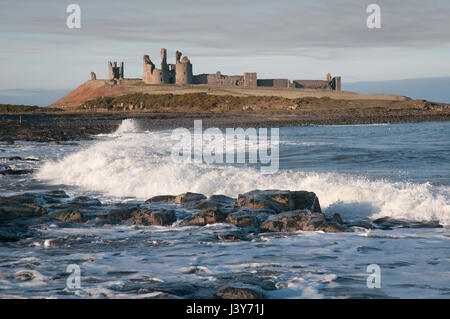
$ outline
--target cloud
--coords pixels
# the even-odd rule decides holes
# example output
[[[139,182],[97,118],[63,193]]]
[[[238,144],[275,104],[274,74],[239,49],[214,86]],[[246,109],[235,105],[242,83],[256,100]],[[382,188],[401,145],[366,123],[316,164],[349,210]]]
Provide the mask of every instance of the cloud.
[[[96,71],[100,78],[106,72],[105,61],[112,59],[125,62],[127,76],[140,76],[142,55],[148,54],[157,62],[161,47],[167,48],[172,62],[177,48],[190,57],[195,66],[195,72],[213,72],[220,70],[227,74],[239,74],[248,70],[256,71],[261,77],[318,78],[329,72],[340,74],[347,80],[386,79],[448,75],[450,39],[450,2],[446,0],[435,0],[429,3],[420,0],[307,0],[219,0],[148,0],[106,1],[75,0],[68,2],[57,0],[1,0],[0,5],[0,67],[4,75],[0,79],[0,87],[37,87],[62,88],[74,86],[86,79],[90,71]],[[67,29],[66,24],[66,6],[73,1],[81,6],[82,20],[81,29]],[[375,2],[381,6],[382,29],[371,30],[366,27],[367,5]]]
[[[29,32],[38,36],[56,36],[63,43],[69,43],[74,40],[80,43],[145,43],[179,47],[194,48],[194,54],[218,54],[223,56],[238,55],[294,55],[317,56],[317,50],[372,48],[394,47],[399,48],[416,48],[438,46],[450,43],[450,2],[446,0],[434,0],[432,6],[417,0],[377,1],[382,10],[382,29],[371,30],[366,27],[366,7],[371,1],[289,1],[227,1],[226,3],[217,1],[179,1],[129,1],[113,5],[106,1],[97,1],[93,4],[86,1],[79,1],[82,9],[82,29],[74,31],[65,27],[66,11],[56,9],[56,2],[44,1],[41,10],[18,17],[13,14],[1,23],[23,32]]]

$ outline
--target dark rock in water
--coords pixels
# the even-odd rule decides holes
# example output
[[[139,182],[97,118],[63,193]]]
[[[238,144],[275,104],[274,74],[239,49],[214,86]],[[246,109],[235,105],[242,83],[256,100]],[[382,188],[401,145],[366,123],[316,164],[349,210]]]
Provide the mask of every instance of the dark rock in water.
[[[175,201],[176,202],[180,204],[192,204],[192,202],[197,202],[206,199],[206,195],[205,197],[203,194],[187,192],[188,193],[181,194],[176,196]]]
[[[257,214],[247,211],[237,211],[239,212],[235,212],[228,215],[225,221],[226,223],[239,227],[252,227],[257,228],[264,220],[268,218],[269,214]]]
[[[10,157],[0,157],[0,162],[13,161],[19,161],[23,160],[23,158],[19,156],[14,156]]]
[[[233,232],[222,234],[217,235],[217,239],[227,241],[246,241],[250,240],[250,239],[247,234],[241,231],[233,231]]]
[[[103,206],[102,205],[101,203],[98,199],[92,198],[85,196],[81,196],[74,198],[72,201],[63,203],[58,205],[54,205],[49,208],[56,209],[71,209],[76,210],[84,208],[97,207]]]
[[[45,195],[55,198],[69,198],[65,191],[61,190],[56,190],[52,191],[45,193]]]
[[[182,226],[204,226],[208,224],[220,223],[224,221],[225,221],[226,218],[228,214],[227,212],[219,209],[217,210],[207,210],[202,212],[196,213],[185,219],[179,224]]]
[[[13,242],[18,241],[22,238],[19,236],[18,236],[17,232],[12,232],[8,229],[1,229],[0,227],[0,242]]]
[[[247,287],[235,287],[231,286],[220,290],[216,293],[216,296],[222,299],[265,299],[266,297],[265,295],[260,289]]]
[[[209,199],[204,199],[199,201],[192,205],[193,210],[194,209],[205,210],[213,210],[224,207],[232,207],[235,201],[234,199],[224,195],[213,195],[208,198]]]
[[[444,227],[437,221],[412,221],[395,219],[388,217],[384,217],[376,219],[372,222],[375,224],[375,227],[387,230],[394,228],[392,227],[399,228],[439,228]]]
[[[271,190],[255,190],[239,195],[233,207],[244,208],[269,208],[279,213],[284,211],[301,210],[308,210],[311,212],[321,213],[319,201],[315,193],[304,191],[295,191]]]
[[[336,222],[340,224],[344,224],[344,223],[340,214],[336,213],[332,216],[332,219],[336,221]]]
[[[176,196],[170,195],[158,195],[160,196],[155,196],[145,201],[145,203],[149,203],[164,202],[174,202],[176,198]]]
[[[130,218],[131,218],[131,213],[140,209],[136,206],[137,207],[124,208],[114,209],[103,215],[97,216],[98,219],[103,220],[108,220],[114,223],[120,223]]]
[[[80,206],[101,206],[101,202],[97,199],[95,199],[85,196],[80,196],[73,199],[72,203]]]
[[[217,208],[224,206],[220,203],[212,200],[208,200],[208,199],[206,200],[201,200],[198,204],[194,204],[191,208],[201,210],[212,210],[219,209]]]
[[[18,218],[30,218],[40,216],[46,213],[46,209],[35,203],[39,200],[37,196],[33,194],[25,194],[21,195],[17,195],[8,197],[0,197],[0,222],[4,221],[11,220]]]
[[[50,218],[65,222],[72,223],[81,223],[84,221],[84,217],[83,213],[77,210],[67,209],[69,210],[64,210],[56,212],[49,214]]]
[[[22,281],[29,281],[34,279],[35,277],[34,273],[33,273],[29,271],[20,271],[15,274],[14,275],[14,279]]]
[[[212,195],[207,199],[218,203],[219,203],[223,206],[230,206],[234,203],[235,199],[232,198],[224,195]]]
[[[24,175],[33,173],[33,170],[29,169],[5,169],[0,171],[0,175]]]
[[[289,210],[303,210],[307,209],[313,213],[322,213],[318,197],[316,195],[314,192],[302,191],[295,191],[290,193],[289,206]]]
[[[266,196],[264,196],[263,191],[255,190],[257,191],[253,191],[243,194],[239,194],[239,195],[233,206],[235,208],[241,208],[239,209],[248,208],[267,208],[273,210],[278,213],[283,211],[282,207],[273,201],[269,200]]]
[[[168,226],[172,224],[176,221],[176,217],[174,211],[170,210],[149,210],[144,208],[137,211],[131,212],[131,218],[125,221],[125,224],[129,225],[164,226]]]
[[[174,211],[161,209],[162,210],[154,210],[145,208],[133,207],[128,208],[115,209],[104,215],[98,216],[99,219],[104,220],[108,220],[114,223],[120,223],[128,225],[144,225],[149,226],[153,225],[158,226],[167,226],[173,224],[176,220],[176,216]]]
[[[333,218],[327,219],[323,213],[311,213],[307,211],[297,210],[283,213],[269,217],[260,227],[261,231],[276,232],[292,232],[300,230],[320,231],[331,232],[345,232],[346,228],[342,226]]]

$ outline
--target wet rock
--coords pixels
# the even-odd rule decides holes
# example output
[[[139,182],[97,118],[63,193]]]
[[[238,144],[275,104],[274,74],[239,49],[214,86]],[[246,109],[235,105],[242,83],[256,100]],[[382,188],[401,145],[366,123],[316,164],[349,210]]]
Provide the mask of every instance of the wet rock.
[[[257,228],[264,220],[268,218],[269,214],[257,214],[247,211],[237,211],[239,212],[235,212],[228,215],[225,221],[226,223],[239,227],[252,227]]]
[[[80,196],[73,199],[72,204],[74,204],[80,206],[101,206],[101,202],[97,199],[95,199],[85,196]]]
[[[235,231],[233,232],[222,234],[217,235],[217,239],[225,241],[246,241],[250,240],[250,239],[247,234],[241,231]]]
[[[84,217],[83,213],[77,210],[67,209],[69,210],[64,210],[56,212],[49,214],[50,218],[65,222],[72,223],[81,223],[84,221]]]
[[[218,203],[219,203],[223,206],[230,206],[234,203],[235,199],[232,198],[224,195],[212,195],[207,199]]]
[[[61,201],[69,197],[64,191],[60,190],[56,190],[48,192],[42,194],[42,199],[48,204],[57,204],[61,203]]]
[[[206,199],[206,195],[205,197],[203,194],[187,192],[176,196],[175,201],[176,202],[180,204],[185,204],[183,205],[190,204],[194,204],[191,202],[198,202],[202,200]]]
[[[129,225],[164,226],[168,226],[172,224],[176,221],[176,216],[173,210],[149,210],[144,208],[137,211],[131,212],[131,218],[125,221],[125,224]]]
[[[38,197],[33,194],[25,194],[21,195],[17,195],[8,197],[0,197],[0,222],[20,218],[28,218],[40,216],[46,213],[46,209],[35,203],[38,201]]]
[[[270,216],[260,227],[261,231],[276,232],[292,232],[300,230],[320,231],[331,232],[342,232],[346,231],[345,227],[341,226],[337,221],[331,218],[327,219],[323,213],[310,213],[309,211],[297,210],[282,213],[274,216]]]
[[[182,226],[204,226],[208,224],[212,224],[224,222],[228,214],[228,212],[219,209],[217,210],[207,210],[202,212],[196,213],[185,219],[179,224]]]
[[[65,191],[61,190],[55,190],[45,193],[45,195],[55,198],[69,198],[69,197]]]
[[[0,170],[0,175],[4,175],[2,176],[9,175],[24,175],[33,173],[33,170],[29,169],[2,169],[4,170]]]
[[[279,213],[284,211],[301,210],[308,210],[311,212],[315,212],[320,213],[321,211],[319,201],[315,193],[312,192],[302,191],[266,190],[255,190],[239,195],[233,207],[244,208],[269,208]]]
[[[89,208],[96,208],[102,206],[101,202],[98,199],[92,198],[85,196],[80,196],[72,200],[72,201],[50,206],[51,209],[71,209],[75,210]]]
[[[115,209],[111,211],[104,215],[98,216],[98,219],[103,220],[108,220],[114,223],[120,223],[128,225],[142,225],[149,226],[153,225],[158,226],[167,226],[173,224],[176,220],[176,216],[173,210],[153,210],[145,208],[134,207],[130,207],[126,208]]]
[[[193,209],[204,210],[212,210],[219,209],[217,208],[224,206],[220,203],[212,200],[205,199],[207,200],[201,200],[198,204],[194,204],[192,207]]]
[[[145,201],[146,204],[150,203],[165,202],[174,202],[176,198],[176,196],[170,195],[158,195],[160,196],[155,196]]]
[[[236,287],[230,286],[220,290],[215,294],[218,298],[225,299],[265,299],[266,297],[265,295],[260,289],[251,287]]]
[[[131,207],[129,208],[124,208],[114,209],[103,215],[100,215],[96,217],[100,220],[107,220],[113,223],[120,223],[130,218],[133,211],[135,211],[139,209],[138,207]]]
[[[204,199],[199,201],[192,205],[190,206],[194,209],[205,210],[214,210],[219,208],[228,207],[226,208],[232,207],[235,201],[234,199],[224,195],[213,195],[208,198],[209,199]]]
[[[22,238],[16,233],[18,232],[12,232],[8,229],[4,229],[0,228],[0,242],[13,242],[18,241]]]
[[[395,219],[388,217],[382,217],[384,218],[379,218],[373,221],[376,228],[380,228],[386,230],[394,228],[439,228],[444,227],[437,221],[411,221],[405,220]]]
[[[33,272],[27,271],[23,270],[25,271],[20,271],[14,274],[14,279],[22,281],[29,281],[34,279],[35,277],[34,273]]]

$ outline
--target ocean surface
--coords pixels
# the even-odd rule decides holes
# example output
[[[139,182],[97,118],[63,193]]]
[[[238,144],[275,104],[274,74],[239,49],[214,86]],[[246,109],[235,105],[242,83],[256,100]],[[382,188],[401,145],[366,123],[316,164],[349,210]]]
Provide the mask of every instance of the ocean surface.
[[[303,190],[316,192],[325,214],[339,213],[345,221],[372,220],[383,217],[425,223],[439,223],[441,227],[394,228],[385,230],[354,227],[347,233],[330,233],[303,231],[292,233],[265,233],[254,235],[250,241],[219,241],[216,235],[236,227],[219,223],[202,227],[159,227],[83,224],[75,224],[64,228],[52,223],[35,226],[40,235],[12,243],[0,243],[0,297],[106,298],[113,297],[184,297],[189,290],[201,298],[201,288],[214,287],[230,277],[243,284],[250,285],[256,281],[266,281],[274,286],[266,291],[268,298],[450,298],[450,122],[409,123],[399,124],[284,127],[279,129],[279,171],[273,174],[262,174],[258,164],[237,164],[173,163],[171,150],[175,142],[170,131],[143,131],[135,120],[125,120],[115,133],[96,136],[94,140],[62,143],[42,143],[18,141],[13,145],[0,144],[0,169],[33,169],[32,175],[0,176],[0,196],[55,190],[63,190],[72,197],[84,195],[100,199],[104,209],[113,204],[141,202],[156,195],[196,192],[207,195],[222,194],[235,198],[239,194],[255,189]],[[66,287],[67,267],[71,264],[79,265],[81,272],[81,288],[73,290]],[[366,282],[370,273],[367,268],[371,263],[380,266],[380,288],[369,288]],[[17,274],[24,271],[32,272],[33,280],[18,280]],[[243,151],[259,147],[240,140]]]

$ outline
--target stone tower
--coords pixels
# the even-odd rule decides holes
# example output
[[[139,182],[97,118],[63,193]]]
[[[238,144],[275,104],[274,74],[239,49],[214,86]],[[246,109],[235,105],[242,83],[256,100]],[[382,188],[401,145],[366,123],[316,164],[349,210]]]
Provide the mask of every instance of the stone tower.
[[[341,77],[339,76],[337,76],[332,79],[332,90],[339,91],[341,91]]]
[[[167,50],[164,48],[162,48],[161,51],[161,71],[162,83],[169,83],[169,67],[167,63]]]
[[[143,82],[149,84],[160,84],[164,83],[163,75],[161,70],[160,69],[156,69],[155,65],[153,64],[148,55],[144,55],[143,60]]]
[[[109,80],[118,79],[123,79],[124,77],[124,62],[121,62],[120,67],[118,66],[117,62],[114,62],[108,61],[108,76]]]
[[[193,84],[193,78],[192,65],[189,60],[186,56],[181,59],[182,53],[178,51],[176,51],[176,66],[175,70],[176,76],[176,84],[182,85],[187,84]]]

